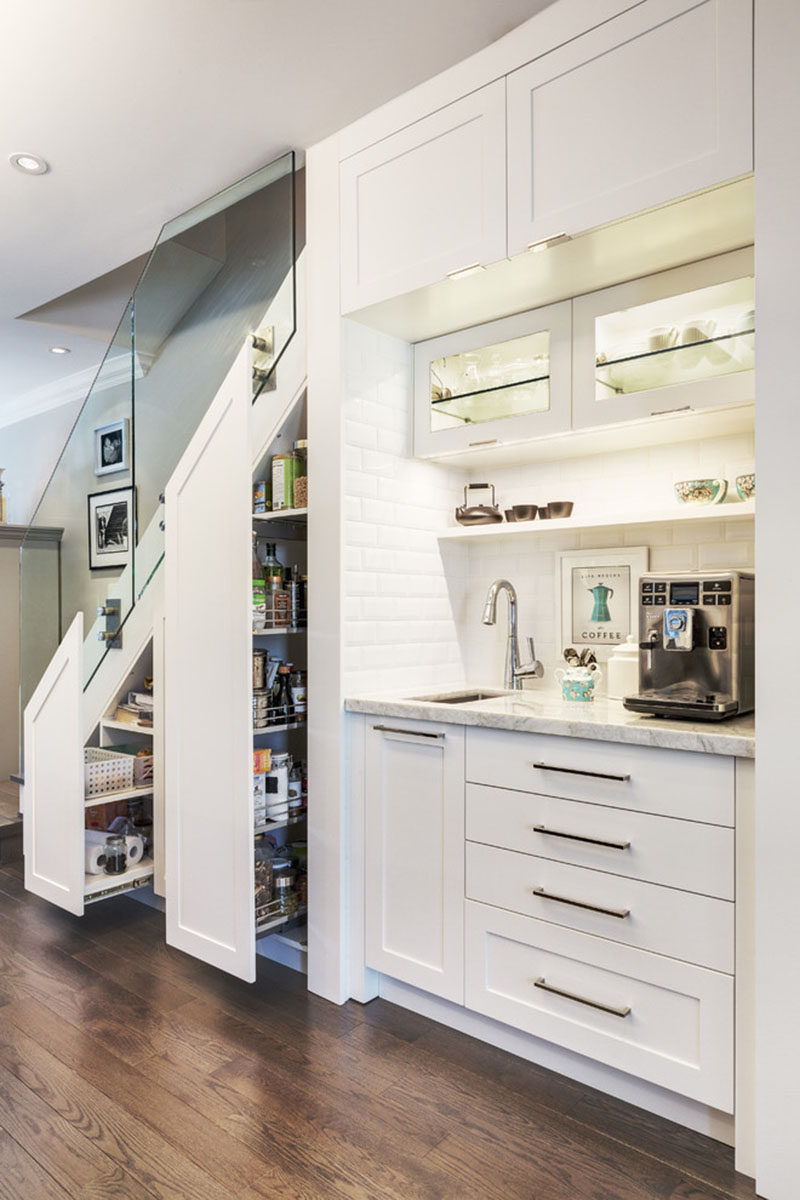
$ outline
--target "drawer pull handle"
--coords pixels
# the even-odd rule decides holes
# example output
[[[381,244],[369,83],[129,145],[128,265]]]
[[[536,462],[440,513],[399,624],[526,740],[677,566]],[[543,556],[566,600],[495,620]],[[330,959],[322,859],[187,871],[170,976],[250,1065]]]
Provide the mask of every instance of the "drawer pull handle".
[[[435,733],[431,732],[419,731],[389,727],[382,725],[373,725],[372,730],[377,731],[416,738],[438,739],[443,740],[446,734],[439,732]]]
[[[547,983],[544,977],[533,980],[534,986],[551,993],[621,1018],[626,1018],[631,1012],[630,1006],[618,1007],[611,1006],[576,994]]]
[[[630,914],[630,909],[618,909],[605,907],[550,893],[543,888],[537,887],[532,889],[534,895],[544,899],[577,907],[621,919],[627,918]]]
[[[600,846],[622,850],[630,849],[631,841],[611,841],[586,835],[579,835],[564,831],[550,829],[542,825],[535,825],[531,827],[534,832],[550,836],[563,838]]]
[[[534,769],[552,772],[565,773],[594,778],[611,780],[617,782],[629,782],[631,777],[630,774],[618,774],[552,765],[540,762],[535,762],[531,764]]]

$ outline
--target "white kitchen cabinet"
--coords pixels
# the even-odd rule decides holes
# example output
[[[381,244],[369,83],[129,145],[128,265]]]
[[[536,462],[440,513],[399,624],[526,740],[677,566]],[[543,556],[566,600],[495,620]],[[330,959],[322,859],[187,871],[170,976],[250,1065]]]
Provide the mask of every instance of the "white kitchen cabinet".
[[[466,941],[466,1004],[471,1009],[720,1110],[733,1111],[733,977],[482,904],[467,902]]]
[[[349,312],[423,286],[468,266],[493,262],[506,255],[505,134],[505,79],[497,80],[346,159],[340,167],[341,223],[341,311]]]
[[[563,432],[571,427],[571,304],[565,301],[416,344],[415,348],[414,453],[416,457],[432,457],[495,444],[505,444]]]
[[[166,488],[165,579],[165,666],[168,683],[165,696],[166,889],[167,942],[183,951],[251,982],[255,977],[255,948],[252,753],[251,409],[250,358],[243,351],[193,436]]]
[[[368,717],[366,729],[365,814],[366,966],[457,1003],[463,1003],[464,812],[464,729],[456,725]]]
[[[753,403],[755,388],[755,330],[753,249],[746,248],[576,298],[573,302],[573,428],[589,428],[640,419],[664,413]]]
[[[752,0],[648,0],[508,75],[508,255],[515,256],[533,243],[564,233],[572,235],[713,186],[752,170]]]

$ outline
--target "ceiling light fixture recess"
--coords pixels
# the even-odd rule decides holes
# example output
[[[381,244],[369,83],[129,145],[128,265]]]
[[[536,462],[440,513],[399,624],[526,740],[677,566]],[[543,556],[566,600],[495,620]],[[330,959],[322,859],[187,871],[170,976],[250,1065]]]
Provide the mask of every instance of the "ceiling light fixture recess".
[[[68,354],[72,351],[69,348],[62,346],[49,346],[49,352],[56,355],[61,355]]]
[[[46,160],[36,155],[25,152],[21,152],[9,155],[9,162],[12,167],[25,174],[37,175],[46,174],[49,170],[49,165]]]

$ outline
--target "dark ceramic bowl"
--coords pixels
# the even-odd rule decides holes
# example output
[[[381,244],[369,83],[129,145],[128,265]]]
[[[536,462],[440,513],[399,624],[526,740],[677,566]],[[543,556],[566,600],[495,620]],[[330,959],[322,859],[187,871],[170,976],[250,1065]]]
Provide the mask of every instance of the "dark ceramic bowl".
[[[514,513],[513,509],[505,510],[505,518],[507,522],[516,522],[517,518]]]
[[[526,521],[535,519],[538,511],[538,507],[534,505],[514,505],[511,511],[513,512],[515,521]]]
[[[549,506],[539,506],[539,516],[541,520],[550,519],[552,514],[551,514]]]
[[[549,502],[547,507],[550,517],[554,519],[561,518],[566,518],[571,516],[575,502]]]

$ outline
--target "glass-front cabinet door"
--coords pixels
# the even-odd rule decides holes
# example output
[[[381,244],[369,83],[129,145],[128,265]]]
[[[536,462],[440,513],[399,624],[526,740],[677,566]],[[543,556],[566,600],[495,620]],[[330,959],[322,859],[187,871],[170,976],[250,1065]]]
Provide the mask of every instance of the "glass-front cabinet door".
[[[755,332],[753,250],[747,248],[577,298],[573,306],[573,427],[589,428],[669,413],[752,403],[754,396]]]
[[[566,301],[418,343],[415,347],[414,453],[418,457],[433,457],[501,444],[522,441],[570,429],[570,371],[571,303]]]

